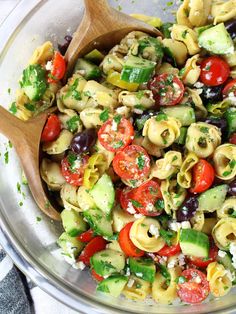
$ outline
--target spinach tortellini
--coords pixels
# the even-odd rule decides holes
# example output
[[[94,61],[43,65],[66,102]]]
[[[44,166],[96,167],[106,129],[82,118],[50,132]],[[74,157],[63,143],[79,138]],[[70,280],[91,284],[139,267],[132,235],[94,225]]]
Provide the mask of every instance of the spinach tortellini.
[[[190,152],[194,152],[199,158],[205,158],[211,156],[216,148],[216,147],[220,145],[221,141],[221,133],[220,129],[215,126],[212,125],[204,122],[198,122],[190,125],[189,129],[188,127],[186,142],[186,147]]]
[[[180,136],[180,132],[181,122],[177,119],[170,117],[166,116],[166,118],[161,120],[158,119],[158,117],[154,117],[146,121],[143,130],[143,136],[147,136],[150,141],[154,144],[160,148],[164,148],[168,147],[173,144],[176,139]]]
[[[236,145],[230,144],[224,144],[222,145],[217,147],[215,151],[213,156],[213,160],[216,172],[216,176],[222,180],[228,180],[233,179],[236,175]]]
[[[228,250],[231,243],[236,243],[236,218],[232,218],[228,217],[229,218],[224,218],[220,219],[214,227],[212,231],[212,235],[214,239],[216,244],[219,248],[224,250]]]
[[[216,262],[213,262],[208,265],[207,270],[207,279],[209,282],[210,290],[212,294],[216,297],[220,297],[226,295],[232,287],[232,283],[230,279],[226,270],[223,265]]]

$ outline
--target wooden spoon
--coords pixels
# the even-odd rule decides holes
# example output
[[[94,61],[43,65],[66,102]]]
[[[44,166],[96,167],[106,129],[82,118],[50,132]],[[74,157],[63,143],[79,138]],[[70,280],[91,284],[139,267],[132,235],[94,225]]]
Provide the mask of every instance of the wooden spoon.
[[[73,35],[73,38],[69,46],[65,56],[68,63],[67,73],[71,73],[76,61],[79,56],[82,56],[96,48],[102,50],[107,50],[115,45],[131,31],[137,30],[145,32],[156,37],[163,35],[157,29],[145,23],[116,10],[109,6],[107,0],[84,0],[85,6],[85,12],[81,23],[76,31]]]
[[[23,121],[19,119],[0,106],[0,132],[8,138],[12,143],[18,155],[32,194],[37,204],[42,211],[51,218],[55,220],[60,220],[60,214],[52,205],[49,200],[44,189],[39,170],[40,142],[41,134],[49,113],[56,109],[53,108],[27,121]]]

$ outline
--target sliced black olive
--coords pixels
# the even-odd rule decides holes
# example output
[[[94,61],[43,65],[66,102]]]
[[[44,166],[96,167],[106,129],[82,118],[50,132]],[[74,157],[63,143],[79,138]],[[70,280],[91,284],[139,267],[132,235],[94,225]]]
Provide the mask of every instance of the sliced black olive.
[[[223,99],[222,95],[222,91],[223,87],[222,85],[216,86],[205,86],[205,84],[202,88],[201,99],[202,97],[203,102],[208,103],[209,101],[211,102],[215,102],[220,101]]]

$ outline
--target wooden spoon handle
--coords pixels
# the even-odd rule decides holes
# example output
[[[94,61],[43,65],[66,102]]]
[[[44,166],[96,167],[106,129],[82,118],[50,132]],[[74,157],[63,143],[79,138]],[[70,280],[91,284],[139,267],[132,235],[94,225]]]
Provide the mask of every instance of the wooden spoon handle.
[[[98,15],[98,9],[100,12],[101,8],[106,15],[107,10],[110,10],[109,4],[108,4],[107,0],[84,0],[85,7],[86,11],[87,14],[94,15]]]

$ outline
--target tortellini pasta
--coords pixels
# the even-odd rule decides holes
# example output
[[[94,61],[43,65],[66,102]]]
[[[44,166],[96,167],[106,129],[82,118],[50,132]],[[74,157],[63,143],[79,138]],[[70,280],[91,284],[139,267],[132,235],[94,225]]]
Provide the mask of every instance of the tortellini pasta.
[[[114,157],[114,152],[111,152],[107,150],[103,147],[99,141],[98,139],[95,145],[95,149],[97,153],[101,153],[105,158],[106,162],[106,170],[108,169]]]
[[[193,26],[189,20],[189,9],[190,0],[184,0],[182,4],[178,9],[176,13],[177,24],[178,23],[180,25],[184,25],[190,28],[194,27]]]
[[[104,155],[100,153],[95,153],[89,158],[88,163],[84,172],[83,183],[83,184],[86,188],[91,189],[97,181],[102,174],[103,174],[106,169],[107,163],[106,159]]]
[[[135,220],[135,218],[134,216],[129,214],[125,211],[119,206],[115,206],[112,212],[113,230],[115,232],[120,232],[121,230],[126,224]]]
[[[49,40],[42,45],[37,48],[36,49],[33,54],[30,60],[29,59],[29,64],[44,64],[48,61],[53,59],[53,57],[54,51],[52,43]]]
[[[179,41],[168,38],[166,38],[162,40],[163,46],[169,48],[175,59],[177,64],[181,66],[182,65],[184,64],[187,59],[188,53],[188,51],[185,44]]]
[[[93,108],[90,107],[86,108],[80,112],[80,118],[83,124],[86,129],[93,128],[95,128],[102,125],[103,123],[103,122],[100,118],[100,116],[103,111],[102,109],[98,108]]]
[[[170,117],[167,116],[166,119],[160,120],[158,121],[156,117],[151,118],[146,121],[143,129],[143,136],[147,136],[149,140],[160,148],[164,148],[168,147],[173,144],[174,141],[179,137],[180,133],[181,122],[177,119]]]
[[[161,304],[169,304],[173,302],[177,297],[177,286],[176,279],[180,276],[182,272],[181,268],[177,266],[177,267],[172,268],[168,269],[168,271],[170,275],[170,281],[167,285],[166,280],[166,278],[160,273],[162,272],[157,272],[154,282],[152,286],[152,296],[155,301]]]
[[[207,110],[208,112],[214,114],[212,115],[218,116],[220,117],[224,115],[224,114],[231,104],[231,101],[227,98],[226,98],[221,101],[217,103],[213,104],[208,104],[207,106]]]
[[[65,182],[65,179],[62,174],[60,164],[57,163],[50,160],[46,158],[44,158],[41,163],[40,168],[40,173],[42,178],[47,184],[49,189],[55,191],[59,191],[62,187]]]
[[[180,152],[174,151],[170,151],[165,154],[164,158],[160,159],[157,160],[151,171],[151,176],[155,177],[161,180],[166,179],[174,174],[178,172],[182,164],[182,156]]]
[[[85,211],[89,209],[97,207],[93,199],[88,192],[88,189],[86,187],[82,186],[80,186],[77,191],[77,202],[81,210],[81,211]]]
[[[186,143],[186,147],[190,152],[194,152],[199,158],[205,158],[211,156],[216,148],[216,147],[220,145],[221,141],[221,133],[220,129],[210,124],[203,122],[198,122],[196,123],[192,123],[189,127],[187,132]]]
[[[177,181],[180,186],[186,189],[191,187],[192,175],[192,169],[194,166],[198,161],[199,160],[196,154],[192,152],[191,152],[189,153],[188,153],[184,160],[182,164],[179,172],[177,176]]]
[[[203,211],[197,210],[195,214],[191,219],[190,221],[193,229],[194,229],[198,231],[202,231],[204,224],[205,220],[204,213],[202,212]]]
[[[182,76],[182,77],[184,84],[188,85],[192,85],[196,83],[198,81],[201,71],[200,67],[197,63],[199,59],[199,54],[198,54],[188,59],[184,67],[184,72]]]
[[[124,288],[122,292],[123,295],[129,299],[134,300],[144,300],[148,295],[151,291],[151,285],[150,283],[139,278],[135,276],[130,276],[128,282]],[[131,281],[132,285],[130,284],[129,284]]]
[[[227,54],[222,57],[226,60],[230,67],[232,67],[236,66],[236,51],[235,51],[231,54]]]
[[[207,270],[207,280],[209,281],[210,291],[215,297],[220,297],[226,295],[230,290],[232,286],[232,283],[228,275],[226,270],[223,265],[216,262],[213,262],[208,265]]]
[[[183,25],[174,24],[172,29],[171,34],[172,39],[182,42],[186,45],[188,52],[190,55],[194,55],[200,52],[200,48],[198,45],[198,40],[196,32],[188,27]]]
[[[66,114],[58,114],[58,118],[59,118],[61,123],[63,127],[63,128],[67,129],[71,132],[74,133],[81,132],[82,130],[82,124],[79,116],[76,112],[71,110],[71,111],[70,115]]]
[[[163,62],[159,68],[158,67],[157,73],[160,74],[166,73],[169,74],[174,75],[178,75],[179,73],[179,69],[174,67],[170,64],[166,62],[164,62],[164,64]]]
[[[133,144],[139,145],[146,149],[147,153],[151,155],[159,158],[160,157],[163,155],[163,150],[161,149],[151,142],[150,141],[147,136],[143,137],[142,136],[134,138]]]
[[[63,205],[65,209],[70,210],[72,209],[76,211],[81,212],[82,210],[79,205],[78,200],[77,193],[78,187],[73,186],[67,183],[65,184],[64,184],[60,192],[61,200],[62,198]]]
[[[55,141],[43,143],[43,148],[42,146],[43,151],[50,155],[63,153],[64,152],[69,148],[71,141],[73,137],[73,134],[67,130],[63,129],[60,134],[58,138]]]
[[[186,90],[186,95],[181,102],[182,104],[189,103],[193,104],[195,111],[195,115],[197,119],[204,118],[207,116],[207,110],[203,104],[202,100],[197,89],[195,89],[187,87]]]
[[[229,180],[235,177],[236,175],[236,145],[230,144],[224,144],[222,145],[217,147],[215,151],[213,156],[213,160],[216,172],[216,176],[222,180]]]
[[[221,249],[229,249],[229,245],[232,243],[236,244],[236,218],[232,218],[228,217],[230,218],[224,218],[220,219],[214,227],[212,231],[212,235],[214,239],[217,246]]]
[[[111,70],[119,72],[123,71],[122,70],[123,65],[124,61],[120,58],[113,54],[109,54],[105,56],[102,63],[101,64],[102,69],[105,74],[108,74]]]
[[[227,1],[226,2],[217,0],[213,2],[211,10],[211,14],[214,19],[214,24],[216,24],[227,21],[235,17],[236,15],[236,2],[235,0],[231,0]]]
[[[147,90],[143,90],[136,92],[132,92],[124,91],[120,92],[118,97],[119,103],[125,106],[133,108],[135,111],[135,107],[137,109],[141,108],[140,107],[144,109],[148,109],[154,106],[155,104],[155,100],[153,99],[153,95],[151,91]]]
[[[230,216],[232,213],[236,212],[236,197],[230,197],[226,199],[221,207],[217,209],[217,217],[221,218],[225,218]]]
[[[130,238],[131,240],[137,248],[146,252],[156,252],[163,248],[165,244],[165,242],[163,238],[159,236],[158,237],[153,235],[149,232],[151,226],[157,229],[157,233],[160,228],[160,225],[158,221],[152,218],[148,218],[144,216],[144,217],[140,218],[135,221],[134,222],[130,230]]]
[[[211,235],[212,233],[212,231],[217,222],[217,218],[211,217],[213,218],[205,218],[204,223],[202,230],[202,232],[204,232],[206,234]]]

